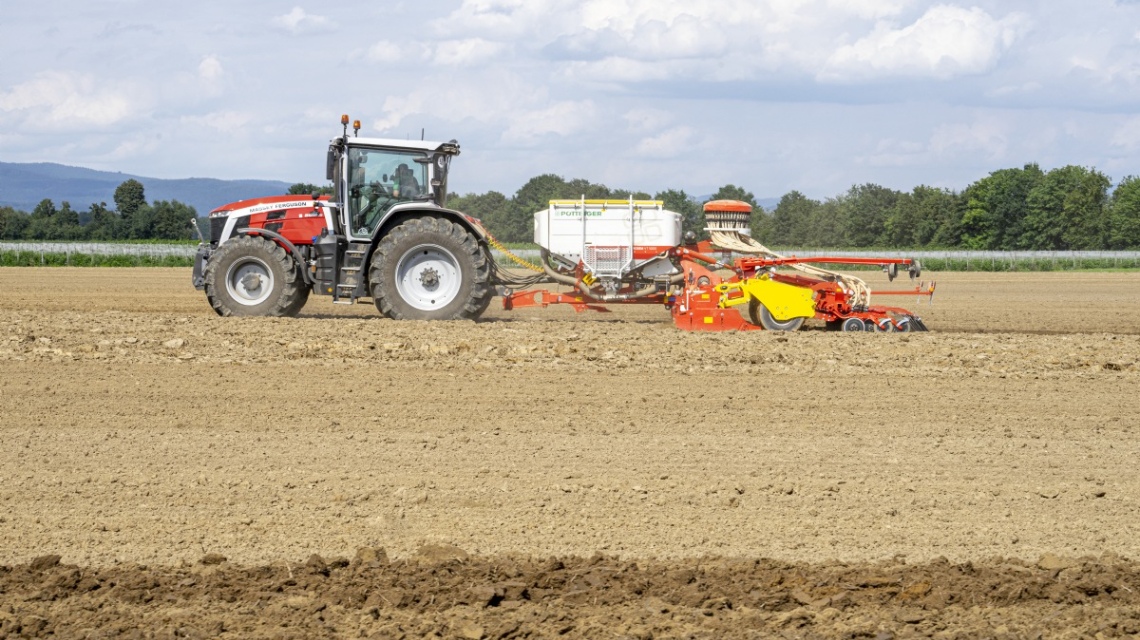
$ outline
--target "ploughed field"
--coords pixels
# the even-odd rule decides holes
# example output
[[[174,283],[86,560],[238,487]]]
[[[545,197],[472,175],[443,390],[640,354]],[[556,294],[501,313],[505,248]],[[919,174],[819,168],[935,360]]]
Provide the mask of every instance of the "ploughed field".
[[[7,269],[0,276],[0,636],[363,637],[692,637],[1127,636],[1140,630],[1140,273],[936,274],[939,288],[931,307],[908,297],[878,300],[916,309],[931,333],[841,335],[813,326],[796,333],[683,333],[658,306],[612,307],[612,314],[576,313],[567,308],[491,311],[482,322],[423,323],[382,320],[371,306],[338,306],[315,296],[296,319],[225,319],[215,316],[184,269]]]

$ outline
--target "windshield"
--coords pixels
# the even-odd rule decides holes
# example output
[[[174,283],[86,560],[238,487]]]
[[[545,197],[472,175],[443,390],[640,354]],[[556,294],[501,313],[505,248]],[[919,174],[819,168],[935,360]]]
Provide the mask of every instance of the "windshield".
[[[427,155],[421,152],[398,151],[378,149],[354,148],[349,151],[349,175],[347,204],[352,235],[359,237],[370,236],[384,214],[396,204],[416,199],[427,193],[428,184],[426,163],[414,161]]]

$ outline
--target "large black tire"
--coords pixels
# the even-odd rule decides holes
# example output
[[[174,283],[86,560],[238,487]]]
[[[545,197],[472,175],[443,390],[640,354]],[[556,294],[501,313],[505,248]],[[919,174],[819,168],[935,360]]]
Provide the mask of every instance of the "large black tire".
[[[766,307],[758,300],[754,298],[749,302],[749,317],[753,325],[758,325],[769,331],[795,331],[800,329],[806,319],[805,317],[800,317],[782,321],[775,319]]]
[[[295,316],[308,300],[309,291],[293,258],[280,246],[268,239],[255,236],[238,236],[224,243],[211,256],[204,269],[206,295],[212,307],[220,316]]]
[[[445,219],[422,216],[405,221],[388,232],[378,244],[370,263],[369,278],[372,295],[377,309],[384,315],[393,319],[453,320],[477,318],[487,307],[494,293],[489,285],[491,260],[474,236],[460,225]]]

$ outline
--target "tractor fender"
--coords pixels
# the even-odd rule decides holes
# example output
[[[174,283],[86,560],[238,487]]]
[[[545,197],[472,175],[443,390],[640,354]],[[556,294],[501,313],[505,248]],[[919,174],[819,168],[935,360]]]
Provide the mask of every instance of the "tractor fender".
[[[297,266],[305,283],[311,286],[314,282],[300,255],[296,246],[291,242],[280,234],[276,232],[261,228],[247,228],[234,229],[233,236],[252,235],[259,235],[273,240],[283,247]]]
[[[455,210],[448,209],[429,204],[419,206],[413,205],[407,205],[395,207],[382,218],[373,235],[373,244],[391,229],[408,219],[415,217],[428,216],[443,218],[459,224],[478,238],[480,242],[486,242],[487,232],[478,219]]]
[[[388,213],[381,220],[373,234],[365,261],[366,265],[371,259],[372,254],[382,238],[392,229],[407,220],[418,217],[435,217],[445,219],[460,225],[464,229],[474,234],[478,242],[486,248],[488,233],[479,219],[469,216],[458,211],[435,206],[431,204],[426,204],[422,206],[408,205],[396,208]]]

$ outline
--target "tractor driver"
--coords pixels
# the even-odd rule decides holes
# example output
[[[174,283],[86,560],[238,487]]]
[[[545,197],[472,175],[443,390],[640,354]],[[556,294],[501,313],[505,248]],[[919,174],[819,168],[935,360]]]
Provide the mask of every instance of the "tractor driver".
[[[412,169],[405,163],[400,163],[393,175],[393,195],[402,200],[417,198],[421,193],[420,185],[415,177]]]

